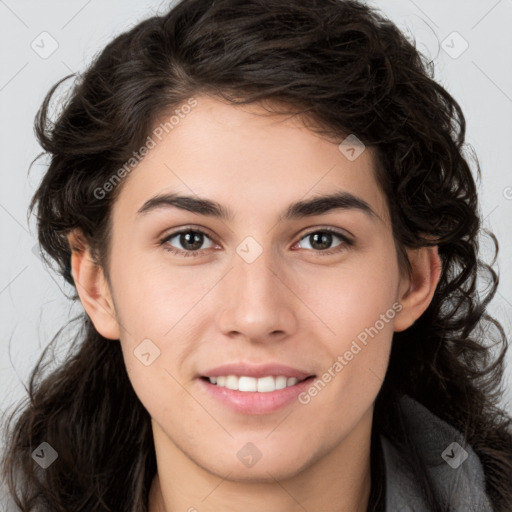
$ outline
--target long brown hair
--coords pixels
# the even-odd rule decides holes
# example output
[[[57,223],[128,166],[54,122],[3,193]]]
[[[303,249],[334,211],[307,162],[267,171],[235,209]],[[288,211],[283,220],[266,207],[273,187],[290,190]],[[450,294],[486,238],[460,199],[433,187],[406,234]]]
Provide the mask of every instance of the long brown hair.
[[[381,432],[398,445],[411,444],[400,418],[398,399],[406,393],[462,432],[480,458],[486,476],[486,491],[497,512],[512,511],[512,488],[506,480],[512,473],[512,441],[507,429],[511,422],[499,405],[507,340],[499,323],[485,312],[497,289],[498,278],[491,265],[479,260],[479,238],[481,231],[476,185],[465,150],[465,118],[457,101],[433,79],[432,66],[388,19],[376,10],[352,0],[186,0],[174,6],[167,14],[147,19],[110,42],[75,83],[56,121],[49,120],[50,101],[63,79],[49,91],[37,115],[34,130],[43,149],[51,158],[49,167],[31,202],[29,214],[36,210],[39,242],[47,261],[73,286],[67,233],[78,227],[107,271],[111,209],[120,187],[102,196],[96,192],[144,144],[155,121],[195,95],[211,94],[236,104],[270,100],[275,111],[296,113],[311,121],[311,128],[336,139],[352,133],[375,150],[377,173],[391,213],[394,235],[399,249],[437,244],[443,265],[442,275],[430,307],[412,327],[394,336],[389,369],[375,405],[374,432]],[[149,415],[136,396],[128,378],[118,342],[102,338],[85,314],[74,320],[81,326],[65,364],[44,376],[45,350],[31,376],[27,401],[9,417],[3,473],[20,510],[146,512],[150,484],[157,470]],[[413,465],[430,510],[441,511],[422,461],[414,458]],[[45,441],[59,453],[58,462],[43,470],[33,463],[31,452]],[[473,155],[477,175],[481,168]],[[479,282],[488,283],[483,293]]]

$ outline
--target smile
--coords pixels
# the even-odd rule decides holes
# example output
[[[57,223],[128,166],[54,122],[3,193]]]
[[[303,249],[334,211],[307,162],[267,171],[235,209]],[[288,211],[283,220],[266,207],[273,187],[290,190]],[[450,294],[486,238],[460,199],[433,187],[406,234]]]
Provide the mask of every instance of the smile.
[[[220,387],[224,387],[228,389],[241,391],[244,392],[255,392],[264,393],[278,390],[293,386],[299,382],[299,379],[294,377],[278,376],[266,376],[259,378],[247,376],[242,376],[229,375],[225,376],[209,377],[209,382]]]

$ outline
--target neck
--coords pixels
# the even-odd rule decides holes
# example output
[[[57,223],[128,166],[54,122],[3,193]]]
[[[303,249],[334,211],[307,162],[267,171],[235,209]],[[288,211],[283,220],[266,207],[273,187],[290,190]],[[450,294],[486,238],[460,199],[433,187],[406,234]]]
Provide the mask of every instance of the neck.
[[[157,459],[157,473],[152,483],[149,500],[149,512],[211,512],[221,510],[228,512],[255,512],[263,510],[270,512],[303,512],[307,510],[330,510],[338,512],[366,512],[371,488],[371,473],[370,460],[372,413],[371,408],[360,422],[340,444],[326,451],[325,455],[309,462],[305,468],[289,477],[278,480],[270,476],[266,481],[236,480],[232,474],[224,475],[216,474],[195,463],[169,439],[159,426],[153,423],[154,436]]]

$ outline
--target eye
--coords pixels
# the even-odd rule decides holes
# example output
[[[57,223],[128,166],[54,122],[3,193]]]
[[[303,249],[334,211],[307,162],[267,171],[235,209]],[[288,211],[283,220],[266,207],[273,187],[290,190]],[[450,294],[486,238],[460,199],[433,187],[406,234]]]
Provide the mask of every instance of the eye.
[[[306,249],[312,249],[320,255],[329,255],[335,253],[340,252],[353,245],[353,242],[345,235],[335,230],[328,228],[323,228],[312,231],[307,234],[295,245],[300,244],[302,240],[307,240],[309,245]],[[337,238],[341,241],[330,250],[327,250],[332,248],[333,239]]]
[[[184,257],[199,256],[215,245],[209,235],[200,229],[185,228],[178,231],[173,232],[160,241],[160,245],[167,251]],[[310,232],[301,238],[293,247],[298,246],[303,240],[307,240],[309,245],[306,249],[310,249],[319,255],[329,255],[343,251],[354,244],[352,240],[345,235],[337,231],[330,228],[323,228]],[[341,241],[332,248],[333,239],[337,238]],[[207,247],[203,247],[206,238],[210,242]],[[175,247],[175,243],[181,245],[182,249]]]
[[[203,254],[203,251],[212,247],[213,243],[210,237],[203,230],[188,228],[186,228],[172,233],[163,239],[160,243],[166,251],[185,256],[197,256]],[[210,245],[205,248],[201,249],[201,247],[204,243],[204,238],[210,239]],[[173,243],[181,244],[183,249],[176,248],[170,243],[175,239],[177,240]]]

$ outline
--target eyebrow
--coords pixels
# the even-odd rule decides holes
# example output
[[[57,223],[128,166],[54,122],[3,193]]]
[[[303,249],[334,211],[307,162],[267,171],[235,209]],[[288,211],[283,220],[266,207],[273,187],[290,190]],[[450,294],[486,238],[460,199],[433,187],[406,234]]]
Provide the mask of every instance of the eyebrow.
[[[361,211],[374,220],[380,218],[366,201],[348,192],[343,191],[332,194],[315,197],[290,204],[284,213],[279,217],[278,221],[293,220],[324,214],[337,209]],[[217,218],[227,221],[233,220],[235,216],[233,212],[214,200],[170,193],[155,196],[148,200],[138,209],[137,214],[146,214],[155,210],[174,207],[201,215]]]

